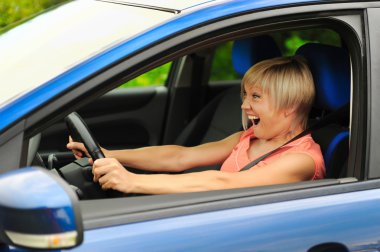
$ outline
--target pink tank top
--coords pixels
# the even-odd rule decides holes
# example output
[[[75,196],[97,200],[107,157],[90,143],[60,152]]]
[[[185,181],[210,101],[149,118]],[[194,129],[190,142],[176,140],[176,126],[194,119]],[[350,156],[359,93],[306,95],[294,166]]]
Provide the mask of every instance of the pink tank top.
[[[282,147],[274,153],[265,158],[252,168],[265,166],[277,158],[285,154],[293,152],[300,153],[304,153],[310,156],[314,160],[315,166],[315,172],[312,180],[320,179],[324,178],[325,174],[325,169],[323,157],[319,145],[315,143],[310,134],[309,134]],[[232,152],[228,158],[224,162],[221,168],[221,171],[230,172],[237,172],[241,170],[244,166],[253,161],[249,159],[247,152],[249,148],[250,144],[250,140],[255,137],[254,133],[252,128],[250,128],[241,134],[239,143],[235,146]]]

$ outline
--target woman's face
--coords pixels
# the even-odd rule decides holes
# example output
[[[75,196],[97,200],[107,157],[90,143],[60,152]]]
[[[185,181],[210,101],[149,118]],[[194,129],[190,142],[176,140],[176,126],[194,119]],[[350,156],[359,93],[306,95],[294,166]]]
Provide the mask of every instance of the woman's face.
[[[285,111],[283,110],[276,111],[274,103],[270,96],[262,91],[261,88],[248,86],[245,86],[245,90],[243,98],[243,102],[241,107],[248,117],[248,118],[252,123],[254,131],[256,137],[260,139],[267,139],[267,140],[279,138],[280,139],[287,136],[290,130],[291,121],[289,119],[286,115]]]

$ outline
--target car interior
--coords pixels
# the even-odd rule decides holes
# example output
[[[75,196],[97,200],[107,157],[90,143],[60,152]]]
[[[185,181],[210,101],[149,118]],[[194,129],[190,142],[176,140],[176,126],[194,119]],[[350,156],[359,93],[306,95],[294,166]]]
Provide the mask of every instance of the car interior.
[[[231,134],[242,130],[241,117],[240,79],[250,66],[262,60],[285,55],[283,47],[288,31],[270,33],[248,36],[231,41],[223,42],[222,45],[230,45],[230,56],[227,60],[233,67],[234,74],[238,78],[212,81],[212,72],[217,70],[213,60],[218,52],[218,45],[190,53],[173,61],[167,78],[163,85],[133,88],[117,88],[79,109],[78,111],[101,146],[111,149],[140,147],[150,145],[173,144],[192,146],[225,138]],[[304,57],[310,66],[314,79],[316,90],[316,99],[309,118],[309,126],[316,124],[321,125],[311,131],[314,141],[320,144],[326,167],[326,179],[350,178],[350,182],[357,180],[348,171],[348,160],[350,132],[351,69],[350,54],[343,41],[340,37],[340,42],[333,45],[313,39],[307,39],[296,48],[293,53]],[[56,171],[68,181],[86,193],[91,183],[77,182],[74,176],[81,176],[71,168],[66,172],[64,167],[70,166],[74,160],[73,155],[65,149],[68,137],[65,122],[59,121],[31,139],[29,146],[29,154],[38,151],[36,155],[29,155],[29,162],[34,165],[44,166]],[[196,167],[185,172],[192,172],[220,168],[218,165],[213,167]],[[91,197],[82,196],[84,199],[110,197],[110,195],[98,195],[99,190],[94,190]],[[76,167],[86,167],[88,163],[76,161]],[[332,32],[328,29],[318,29],[324,31]],[[132,168],[134,172],[140,172]]]

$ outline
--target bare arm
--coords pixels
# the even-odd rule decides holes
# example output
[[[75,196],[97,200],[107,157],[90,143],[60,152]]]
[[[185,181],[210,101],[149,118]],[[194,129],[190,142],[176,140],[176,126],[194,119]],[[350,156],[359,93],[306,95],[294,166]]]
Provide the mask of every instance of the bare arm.
[[[179,172],[193,167],[220,164],[226,159],[240,139],[241,132],[238,132],[220,141],[208,143],[193,147],[184,147],[175,145],[157,146],[147,147],[135,149],[119,150],[110,151],[105,149],[102,150],[108,158],[115,158],[124,166],[136,168],[149,171],[170,172]],[[78,149],[83,151],[84,147],[82,143],[77,143],[71,142],[66,146],[72,150]]]
[[[142,175],[130,173],[126,170],[114,159],[104,159],[95,161],[93,169],[94,180],[99,182],[103,189],[113,189],[128,193],[161,194],[190,192],[238,188],[265,185],[280,184],[303,181],[311,179],[314,175],[315,165],[313,159],[306,154],[300,153],[292,153],[283,156],[266,166],[258,167],[242,172],[232,173],[217,171],[208,171],[195,173],[174,175],[159,174],[157,175]]]

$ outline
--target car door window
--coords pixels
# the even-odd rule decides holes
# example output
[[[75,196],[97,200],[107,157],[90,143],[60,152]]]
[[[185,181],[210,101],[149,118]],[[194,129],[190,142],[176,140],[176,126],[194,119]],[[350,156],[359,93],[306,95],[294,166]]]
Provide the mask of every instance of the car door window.
[[[337,47],[341,47],[341,38],[337,32],[331,29],[321,28],[315,28],[313,29],[309,29],[289,31],[273,33],[271,35],[277,43],[284,56],[289,56],[294,55],[297,49],[303,45],[307,43],[320,43],[328,45],[336,46]]]
[[[166,84],[172,64],[172,62],[169,62],[151,70],[125,83],[120,86],[119,88],[127,88],[138,87],[159,86],[163,86]]]
[[[233,67],[232,60],[232,51],[233,43],[234,42],[231,41],[224,43],[216,47],[213,59],[211,72],[210,79],[210,83],[217,81],[235,80],[240,79],[240,77],[236,72]]]

